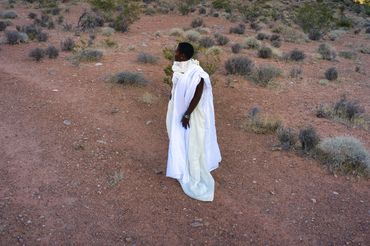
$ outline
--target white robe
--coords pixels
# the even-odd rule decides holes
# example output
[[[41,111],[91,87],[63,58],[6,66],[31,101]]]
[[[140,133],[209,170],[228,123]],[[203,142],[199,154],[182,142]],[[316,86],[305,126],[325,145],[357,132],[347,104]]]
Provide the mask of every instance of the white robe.
[[[203,201],[212,201],[214,196],[214,181],[210,173],[213,170],[217,168],[221,160],[221,156],[217,140],[214,115],[213,97],[211,83],[208,74],[199,66],[197,61],[193,60],[185,62],[175,63],[173,67],[174,73],[172,80],[173,84],[172,93],[172,97],[169,103],[166,122],[169,139],[169,143],[168,158],[166,176],[176,179],[180,182],[184,192],[189,196],[195,199]],[[190,117],[190,128],[186,129],[181,125],[181,120],[191,101],[195,93],[196,88],[199,83],[202,77],[205,82],[201,99],[197,106],[192,113]]]

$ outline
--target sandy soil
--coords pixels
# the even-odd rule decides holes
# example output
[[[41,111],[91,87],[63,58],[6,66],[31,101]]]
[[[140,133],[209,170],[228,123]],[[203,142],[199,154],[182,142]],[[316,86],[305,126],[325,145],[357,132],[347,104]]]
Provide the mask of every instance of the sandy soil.
[[[188,27],[194,16],[157,15],[143,17],[133,25],[127,34],[115,34],[110,38],[119,44],[117,49],[102,48],[99,42],[104,39],[100,34],[95,44],[104,50],[103,66],[97,66],[93,63],[83,63],[77,68],[65,59],[70,54],[62,51],[56,60],[45,59],[37,64],[26,56],[33,47],[47,47],[47,43],[30,43],[11,46],[2,44],[0,57],[0,245],[273,245],[368,245],[370,241],[370,181],[362,178],[331,175],[315,160],[289,152],[271,150],[277,142],[275,135],[258,135],[243,131],[240,127],[249,109],[257,104],[266,112],[280,116],[285,125],[298,128],[310,124],[314,125],[322,137],[352,134],[370,148],[369,131],[314,117],[313,109],[321,103],[333,103],[343,93],[360,101],[366,112],[370,112],[370,81],[368,75],[354,72],[355,61],[339,58],[333,62],[318,60],[316,52],[319,43],[295,44],[284,42],[280,50],[289,51],[296,47],[304,50],[308,58],[300,65],[304,71],[303,79],[281,78],[274,88],[262,88],[235,76],[232,86],[228,85],[222,66],[214,77],[214,91],[218,137],[223,159],[219,169],[213,172],[216,183],[215,201],[211,203],[198,202],[186,196],[177,182],[165,177],[167,138],[164,121],[170,88],[162,82],[163,74],[162,69],[169,63],[161,56],[163,45],[176,45],[176,38],[167,34],[172,27]],[[105,76],[118,71],[142,71],[151,82],[147,87],[117,86],[105,81]],[[369,42],[364,34],[356,35],[349,32],[331,44],[338,50],[348,50],[347,43],[355,47]],[[229,27],[235,25],[220,18],[206,17],[205,24],[212,29],[227,34]],[[295,63],[260,59],[252,50],[243,50],[244,54],[255,60],[257,64],[272,62],[288,73]],[[337,66],[341,82],[331,82],[326,87],[318,83],[329,66]],[[141,50],[162,57],[157,65],[142,65],[135,62],[136,56]],[[49,31],[49,42],[59,47],[60,40],[74,34],[62,32],[59,27]],[[30,10],[17,5],[19,17],[13,21],[14,25],[29,22],[26,17]],[[75,24],[84,7],[73,7],[65,18]],[[358,59],[364,68],[370,66],[370,56],[358,53]],[[230,56],[230,47],[224,47],[223,61]],[[143,97],[147,92],[155,98],[150,104]],[[239,35],[228,35],[232,41],[242,40]],[[246,35],[254,35],[254,31],[248,30]],[[157,31],[161,33],[160,37],[154,36]]]

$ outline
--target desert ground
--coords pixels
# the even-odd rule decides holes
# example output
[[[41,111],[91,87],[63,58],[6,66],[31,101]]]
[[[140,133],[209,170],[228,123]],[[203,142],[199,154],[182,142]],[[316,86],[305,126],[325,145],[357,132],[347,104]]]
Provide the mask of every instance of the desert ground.
[[[338,56],[334,61],[322,60],[316,51],[320,43],[327,42],[338,51],[369,45],[369,37],[364,31],[354,35],[353,29],[347,31],[334,41],[326,40],[299,43],[283,42],[279,50],[286,53],[297,47],[305,52],[306,58],[299,63],[277,59],[263,59],[258,57],[255,50],[243,49],[239,55],[250,57],[257,65],[271,63],[285,71],[272,86],[262,87],[241,76],[226,74],[223,64],[232,54],[229,45],[223,46],[219,68],[212,76],[218,140],[223,158],[219,168],[212,173],[216,183],[215,200],[209,203],[193,200],[185,195],[177,181],[165,176],[168,143],[165,120],[171,87],[163,82],[163,70],[170,62],[163,57],[162,48],[176,46],[179,38],[169,34],[172,28],[188,28],[193,19],[200,15],[196,12],[184,16],[171,12],[167,14],[141,15],[125,33],[116,32],[108,38],[118,44],[111,48],[103,46],[102,41],[107,38],[97,32],[94,47],[103,51],[103,58],[98,62],[82,62],[77,66],[68,60],[71,52],[61,51],[56,59],[45,58],[37,62],[28,57],[29,50],[37,47],[46,48],[50,43],[59,48],[62,38],[71,37],[77,42],[88,37],[86,33],[76,36],[71,32],[64,32],[59,24],[47,31],[49,37],[47,42],[32,41],[15,45],[1,44],[0,56],[0,245],[370,245],[370,180],[364,177],[331,173],[318,161],[297,151],[286,151],[275,147],[278,142],[276,134],[258,134],[244,130],[243,125],[251,108],[257,106],[265,113],[278,116],[284,125],[298,129],[310,125],[314,126],[321,138],[346,135],[356,137],[370,150],[370,135],[368,129],[352,126],[333,120],[315,117],[315,108],[320,104],[329,104],[338,100],[342,94],[359,102],[364,108],[365,114],[370,114],[370,54],[356,52],[356,59],[347,59]],[[231,42],[240,42],[248,36],[255,36],[256,32],[247,26],[245,35],[229,34],[229,28],[237,24],[220,17],[203,16],[204,23],[211,33],[218,32],[227,36]],[[122,71],[141,72],[150,82],[145,86],[117,85],[106,80],[107,75]],[[14,9],[18,15],[7,29],[14,30],[16,26],[33,22],[27,17],[30,12],[41,13],[41,9],[33,9],[28,5],[16,3]],[[89,8],[88,4],[65,5],[70,11],[63,14],[65,19],[75,26],[84,10]],[[149,53],[159,58],[157,64],[141,64],[135,61],[139,52]],[[321,83],[326,69],[333,66],[338,69],[338,80]],[[289,78],[289,70],[298,64],[303,70],[302,78]],[[354,71],[359,63],[363,72]],[[6,1],[1,2],[3,10]],[[263,30],[270,31],[266,25]]]

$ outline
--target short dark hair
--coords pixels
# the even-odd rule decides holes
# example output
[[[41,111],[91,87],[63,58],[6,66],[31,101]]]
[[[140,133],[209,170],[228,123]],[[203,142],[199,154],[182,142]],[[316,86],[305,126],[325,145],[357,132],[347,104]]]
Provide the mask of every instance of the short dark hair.
[[[191,59],[193,57],[194,53],[194,49],[192,45],[190,43],[186,42],[182,42],[178,44],[178,49],[181,54],[185,55],[187,59]]]

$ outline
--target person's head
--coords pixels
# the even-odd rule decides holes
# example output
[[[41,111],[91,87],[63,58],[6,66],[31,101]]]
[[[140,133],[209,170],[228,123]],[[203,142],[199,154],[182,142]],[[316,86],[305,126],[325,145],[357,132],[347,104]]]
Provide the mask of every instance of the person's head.
[[[178,44],[175,54],[175,61],[186,61],[192,58],[194,54],[194,50],[193,46],[189,43],[185,42],[182,42]]]

